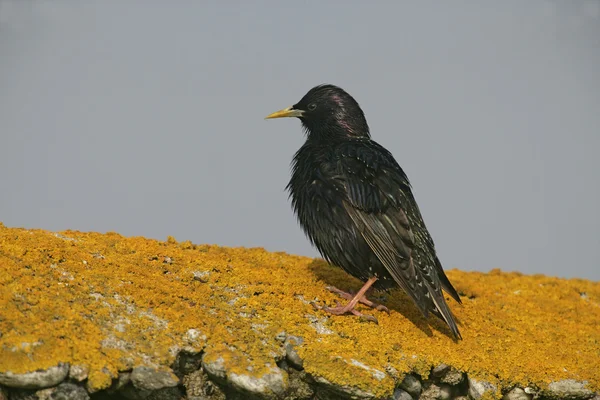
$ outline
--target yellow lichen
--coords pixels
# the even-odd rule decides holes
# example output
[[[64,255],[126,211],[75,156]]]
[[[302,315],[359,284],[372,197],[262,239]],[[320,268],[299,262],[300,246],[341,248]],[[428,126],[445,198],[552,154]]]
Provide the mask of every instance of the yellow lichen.
[[[336,296],[325,290],[326,284],[356,290],[362,283],[320,260],[269,252],[262,249],[227,248],[176,241],[172,236],[164,242],[137,237],[129,238],[113,233],[102,234],[68,231],[57,234],[45,231],[8,228],[0,223],[0,370],[21,373],[64,363],[89,366],[89,386],[97,390],[108,386],[118,371],[142,365],[170,366],[179,347],[200,350],[206,347],[208,357],[222,357],[230,373],[262,375],[269,372],[282,345],[274,338],[281,332],[305,338],[298,350],[307,371],[331,382],[355,386],[382,396],[391,392],[395,382],[385,371],[417,372],[426,376],[430,368],[443,362],[500,388],[529,384],[544,388],[552,381],[567,379],[586,381],[591,389],[600,390],[600,375],[597,363],[600,355],[600,283],[577,279],[566,280],[537,275],[531,276],[494,270],[489,273],[448,271],[449,277],[462,296],[463,306],[450,301],[465,340],[454,342],[442,322],[424,319],[406,295],[394,290],[385,303],[392,310],[390,315],[366,309],[380,320],[378,325],[349,316],[330,317],[312,307],[308,302],[335,304]],[[190,329],[199,334],[191,338]]]

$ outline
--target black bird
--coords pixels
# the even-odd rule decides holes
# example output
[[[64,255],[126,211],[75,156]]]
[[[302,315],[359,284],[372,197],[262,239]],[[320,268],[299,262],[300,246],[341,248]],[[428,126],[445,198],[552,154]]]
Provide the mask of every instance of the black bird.
[[[355,296],[334,288],[330,288],[350,301],[347,305],[331,308],[323,307],[324,311],[339,315],[347,313],[362,315],[353,308],[360,302],[381,310],[387,308],[375,304],[366,299],[365,294],[370,287],[385,290],[399,286],[409,295],[426,318],[430,312],[446,322],[455,337],[462,338],[443,295],[442,288],[461,304],[460,297],[448,279],[436,254],[433,241],[425,225],[414,197],[407,177],[390,152],[371,139],[366,119],[358,103],[345,90],[333,85],[325,84],[314,87],[295,105],[271,114],[265,118],[298,117],[306,133],[306,142],[295,154],[292,164],[292,177],[287,187],[294,210],[301,226],[312,243],[327,261],[366,282]]]

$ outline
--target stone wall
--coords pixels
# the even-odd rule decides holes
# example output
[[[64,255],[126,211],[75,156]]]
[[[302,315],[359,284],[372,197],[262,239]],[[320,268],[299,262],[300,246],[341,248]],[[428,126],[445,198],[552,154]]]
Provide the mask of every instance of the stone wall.
[[[534,399],[555,398],[582,399],[596,397],[600,387],[600,283],[502,272],[479,273],[451,270],[447,273],[462,297],[463,306],[450,302],[465,340],[455,341],[443,323],[423,317],[400,290],[374,295],[391,310],[390,314],[369,309],[361,310],[378,318],[377,324],[349,316],[329,316],[312,305],[335,304],[339,299],[324,288],[328,285],[355,291],[361,283],[320,260],[255,249],[231,248],[182,242],[127,238],[114,233],[53,232],[8,228],[0,224],[0,399],[181,399],[263,398],[312,399],[362,398],[429,399],[476,398]]]

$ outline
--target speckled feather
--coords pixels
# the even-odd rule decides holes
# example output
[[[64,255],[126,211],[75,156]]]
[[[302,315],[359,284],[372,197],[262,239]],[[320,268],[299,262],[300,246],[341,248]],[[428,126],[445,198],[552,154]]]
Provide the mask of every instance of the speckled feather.
[[[305,112],[300,118],[307,134],[306,142],[295,154],[292,165],[292,176],[288,186],[293,208],[306,235],[326,260],[365,282],[373,276],[379,277],[374,286],[380,289],[388,289],[399,286],[411,297],[425,317],[430,312],[446,322],[455,336],[461,338],[453,316],[443,296],[442,288],[460,303],[460,298],[445,274],[435,251],[434,244],[422,218],[407,177],[390,152],[370,138],[369,129],[363,113],[358,104],[348,93],[333,85],[320,85],[310,90],[293,108]]]

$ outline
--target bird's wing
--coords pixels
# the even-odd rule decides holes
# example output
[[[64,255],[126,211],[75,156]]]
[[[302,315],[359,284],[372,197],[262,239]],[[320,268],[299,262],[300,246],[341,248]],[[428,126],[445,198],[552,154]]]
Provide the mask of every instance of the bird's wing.
[[[435,264],[427,265],[415,265],[414,253],[416,246],[428,246],[428,240],[432,242],[425,228],[415,203],[407,177],[388,151],[372,141],[353,141],[337,148],[337,178],[345,191],[346,199],[344,206],[366,241],[393,278],[410,296],[425,316],[432,312],[447,322],[453,332],[459,336],[453,317],[445,301],[441,290],[445,283],[440,280]]]

